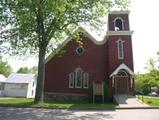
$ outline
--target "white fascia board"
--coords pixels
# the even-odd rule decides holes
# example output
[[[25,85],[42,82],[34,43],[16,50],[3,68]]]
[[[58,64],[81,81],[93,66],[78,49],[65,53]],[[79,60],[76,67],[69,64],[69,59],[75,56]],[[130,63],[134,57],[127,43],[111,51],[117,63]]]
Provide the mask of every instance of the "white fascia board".
[[[107,35],[105,36],[112,36],[123,35],[121,36],[126,35],[132,35],[134,31],[107,31]]]
[[[87,38],[88,37],[94,44],[99,45],[103,45],[106,41],[107,40],[104,36],[104,40],[100,41],[98,41],[89,33],[82,27],[80,25],[79,29],[82,29],[84,33],[84,36],[85,34]],[[65,41],[64,39],[64,41],[60,46],[61,48],[67,45],[72,39],[71,37],[67,37]],[[46,63],[50,60],[52,59],[52,56],[53,58],[55,54],[51,53],[45,60],[45,64]]]
[[[90,34],[85,30],[84,29],[84,33],[94,44],[99,45],[103,45],[105,43],[107,39],[104,37],[104,39],[100,41],[97,40]]]
[[[66,39],[59,47],[61,48],[65,46],[66,44],[67,46],[67,42],[68,44],[71,40],[71,38],[69,37],[67,38]],[[45,59],[45,63],[47,63],[50,59],[51,61],[51,58],[55,56],[54,52],[53,52]]]
[[[134,76],[135,75],[133,71],[126,65],[123,63],[119,65],[112,73],[109,77],[111,78],[112,76],[117,75],[120,70],[123,69],[127,71],[130,75]]]

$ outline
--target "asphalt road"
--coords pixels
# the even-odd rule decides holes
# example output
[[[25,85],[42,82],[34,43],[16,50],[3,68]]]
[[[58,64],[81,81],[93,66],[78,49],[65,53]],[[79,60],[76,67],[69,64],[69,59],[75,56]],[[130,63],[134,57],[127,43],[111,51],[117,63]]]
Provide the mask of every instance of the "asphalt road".
[[[148,109],[128,110],[116,110],[94,111],[90,111],[64,110],[46,109],[27,108],[16,108],[0,107],[0,120],[159,120],[159,109]]]

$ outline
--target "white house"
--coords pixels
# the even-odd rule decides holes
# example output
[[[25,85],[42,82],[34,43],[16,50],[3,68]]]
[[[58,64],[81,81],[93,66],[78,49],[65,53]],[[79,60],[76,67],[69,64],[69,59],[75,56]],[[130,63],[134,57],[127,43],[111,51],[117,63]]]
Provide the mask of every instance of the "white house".
[[[4,82],[6,79],[4,75],[0,74],[0,96],[4,95],[3,94],[4,86]]]
[[[36,76],[33,74],[25,74],[13,73],[6,79],[4,87],[4,94],[5,96],[20,97],[33,98],[35,97],[36,83]]]

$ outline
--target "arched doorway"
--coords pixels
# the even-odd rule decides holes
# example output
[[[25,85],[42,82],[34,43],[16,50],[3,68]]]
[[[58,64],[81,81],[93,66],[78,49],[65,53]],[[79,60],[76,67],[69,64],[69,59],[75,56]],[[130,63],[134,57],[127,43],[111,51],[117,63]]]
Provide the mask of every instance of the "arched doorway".
[[[128,94],[129,90],[128,87],[128,81],[129,77],[128,73],[124,70],[120,70],[115,77],[115,94]]]

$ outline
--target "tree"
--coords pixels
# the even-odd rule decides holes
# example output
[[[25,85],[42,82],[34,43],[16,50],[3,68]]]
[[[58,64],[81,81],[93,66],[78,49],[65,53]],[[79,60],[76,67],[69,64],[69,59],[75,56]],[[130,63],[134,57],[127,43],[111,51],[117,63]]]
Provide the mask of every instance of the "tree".
[[[153,60],[155,59],[149,58],[148,62],[146,63],[146,67],[145,67],[149,72],[157,69],[157,64],[156,66],[157,61]]]
[[[17,72],[18,73],[30,73],[30,71],[28,67],[22,67],[18,69]]]
[[[6,77],[11,74],[12,70],[11,66],[5,61],[3,61],[0,57],[0,74],[2,74]]]
[[[37,70],[38,70],[37,66],[34,66],[30,68],[30,72],[36,74],[37,74]]]
[[[33,68],[23,67],[19,68],[17,71],[17,73],[31,73],[36,74],[37,72],[37,67],[35,66],[31,67]]]
[[[105,15],[108,10],[115,5],[123,9],[127,3],[127,0],[116,0],[113,2],[115,0],[2,0],[0,7],[3,9],[0,9],[1,17],[2,30],[0,31],[2,36],[3,42],[5,42],[5,40],[9,41],[12,48],[15,54],[25,54],[29,52],[33,54],[38,53],[39,62],[38,65],[38,70],[37,85],[36,94],[34,102],[43,102],[43,95],[45,71],[45,56],[49,46],[52,41],[58,41],[64,36],[70,35],[75,28],[73,26],[81,22],[85,22],[96,23],[99,21],[99,17]]]
[[[147,73],[143,74],[137,74],[136,77],[136,89],[140,91],[143,91],[144,94],[147,94],[151,92],[151,87],[158,87],[159,89],[159,71],[156,66],[156,61],[154,59],[150,58],[146,64],[147,65],[146,68],[148,71]]]

